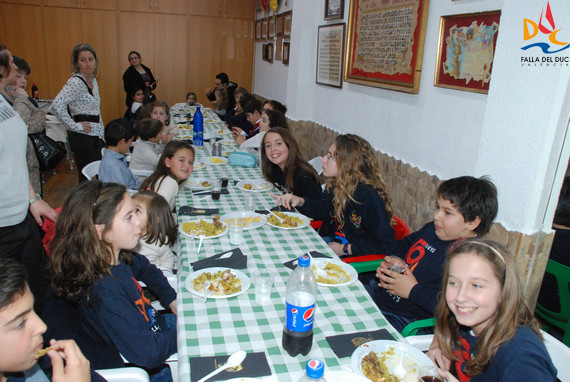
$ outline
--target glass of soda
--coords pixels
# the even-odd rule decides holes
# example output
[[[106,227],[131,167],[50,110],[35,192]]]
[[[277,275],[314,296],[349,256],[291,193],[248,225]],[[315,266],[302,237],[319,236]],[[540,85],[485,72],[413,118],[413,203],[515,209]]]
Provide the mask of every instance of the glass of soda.
[[[418,381],[421,382],[444,382],[444,378],[440,377],[435,366],[425,366],[420,368]]]
[[[222,184],[222,183],[221,179],[216,179],[212,181],[211,194],[212,200],[216,200],[216,201],[220,199]]]

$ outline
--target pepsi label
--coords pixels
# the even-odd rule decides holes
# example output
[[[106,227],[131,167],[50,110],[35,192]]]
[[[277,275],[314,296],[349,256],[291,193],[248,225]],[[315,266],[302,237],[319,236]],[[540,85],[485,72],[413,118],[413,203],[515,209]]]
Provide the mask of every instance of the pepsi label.
[[[286,307],[286,328],[291,331],[296,332],[305,332],[311,330],[313,326],[315,304],[310,305],[302,307],[293,305],[287,302]]]

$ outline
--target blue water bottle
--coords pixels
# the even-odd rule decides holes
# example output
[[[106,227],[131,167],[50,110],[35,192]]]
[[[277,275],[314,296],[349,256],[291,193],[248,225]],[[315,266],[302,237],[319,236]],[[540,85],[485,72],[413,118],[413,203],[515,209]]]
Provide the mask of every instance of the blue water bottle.
[[[291,275],[288,281],[286,289],[286,320],[283,332],[282,345],[284,349],[290,356],[294,357],[299,354],[306,355],[311,351],[313,335],[313,324],[316,298],[317,296],[317,285],[315,277],[310,267],[310,260],[309,256],[305,255],[298,258],[298,266]]]
[[[194,146],[201,147],[202,147],[204,143],[203,136],[203,116],[201,112],[200,107],[197,107],[195,113],[193,117],[193,142]]]

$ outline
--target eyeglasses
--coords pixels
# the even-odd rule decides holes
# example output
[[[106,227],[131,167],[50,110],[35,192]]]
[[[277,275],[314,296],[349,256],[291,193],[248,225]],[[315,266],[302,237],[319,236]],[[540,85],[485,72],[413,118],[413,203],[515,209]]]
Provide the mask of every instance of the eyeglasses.
[[[130,57],[129,60],[130,61],[135,60],[140,58],[137,56],[132,56],[134,57]]]

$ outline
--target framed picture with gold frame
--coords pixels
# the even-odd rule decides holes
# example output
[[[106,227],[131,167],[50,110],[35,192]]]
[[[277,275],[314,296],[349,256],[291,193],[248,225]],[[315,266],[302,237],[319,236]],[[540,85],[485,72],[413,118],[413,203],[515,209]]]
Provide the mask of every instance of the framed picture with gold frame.
[[[388,1],[350,0],[350,7],[347,44],[347,53],[345,59],[345,81],[368,86],[372,86],[416,94],[419,92],[426,27],[429,4],[429,0],[408,0],[403,3]]]
[[[501,10],[487,12],[442,16],[440,20],[439,42],[434,82],[434,86],[481,93],[488,93],[492,72],[495,47],[498,36]]]
[[[278,37],[276,40],[275,47],[274,60],[277,61],[281,61],[282,59],[282,51],[283,39],[282,37]]]
[[[288,11],[283,13],[284,21],[283,35],[285,36],[289,36],[291,35],[292,17],[292,11]]]
[[[261,40],[267,40],[268,36],[268,20],[269,19],[265,18],[261,20]]]
[[[290,42],[288,41],[284,41],[283,44],[282,59],[282,63],[286,65],[290,64],[289,63],[290,51]]]
[[[272,39],[276,36],[275,23],[275,17],[270,16],[269,18],[268,16],[268,39]]]
[[[282,14],[278,14],[276,17],[276,22],[275,26],[276,30],[276,36],[279,37],[284,35],[284,15]]]
[[[257,41],[261,41],[261,30],[262,20],[256,20],[255,25],[255,40]]]
[[[272,63],[273,62],[274,44],[272,43],[268,43],[267,45],[266,43],[267,49],[266,55],[268,63]]]

